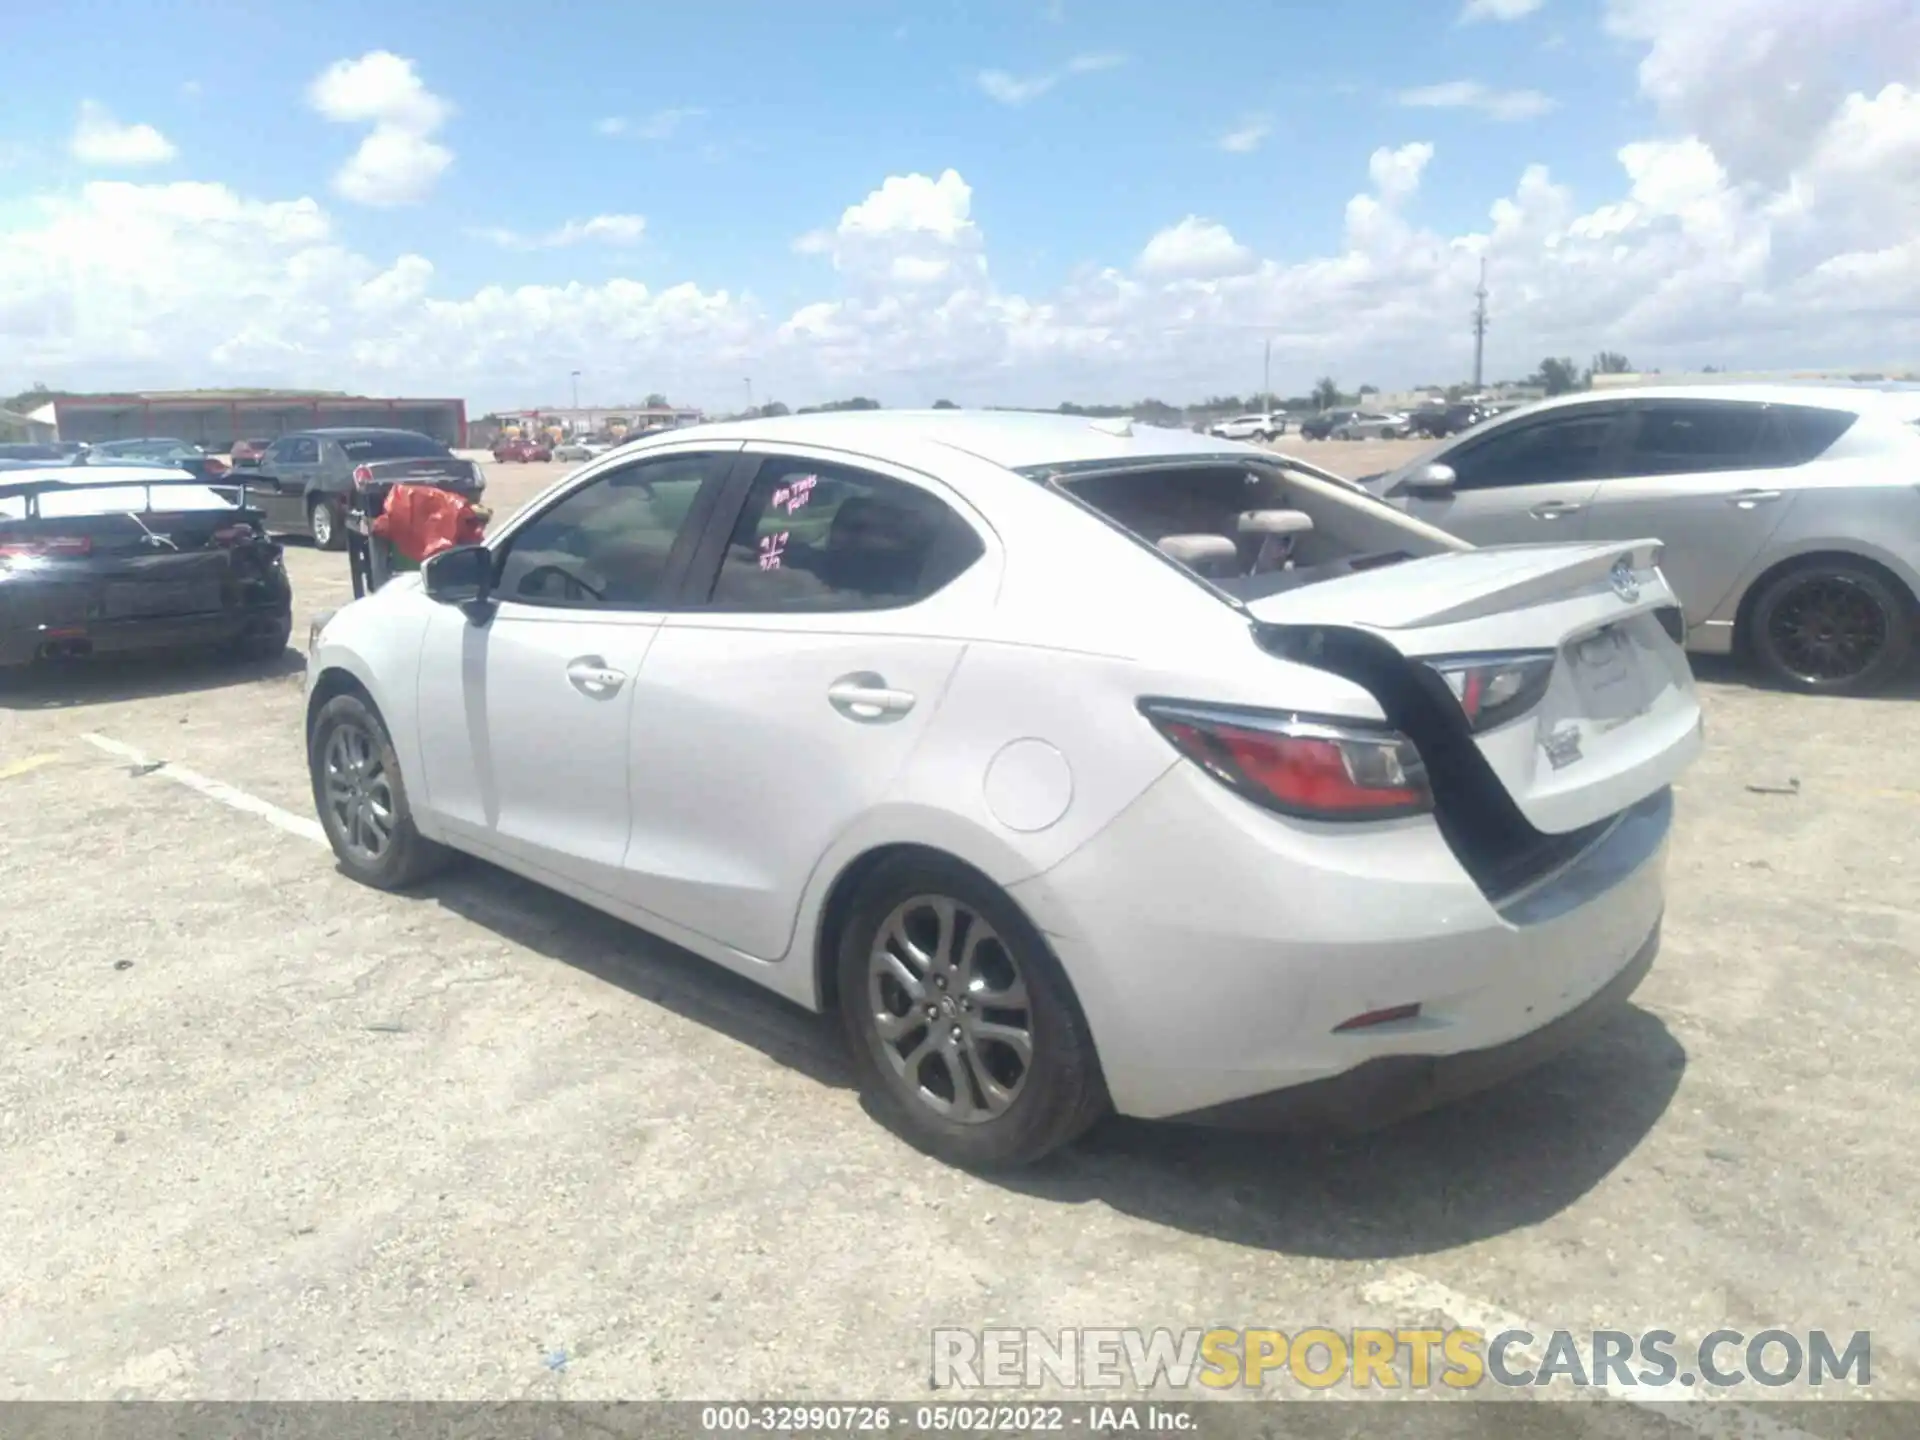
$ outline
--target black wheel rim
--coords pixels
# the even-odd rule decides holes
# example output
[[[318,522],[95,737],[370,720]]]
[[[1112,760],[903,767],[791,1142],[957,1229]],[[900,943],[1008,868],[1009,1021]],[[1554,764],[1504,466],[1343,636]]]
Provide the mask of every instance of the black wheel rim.
[[[1802,581],[1783,596],[1768,616],[1767,637],[1783,668],[1800,681],[1830,684],[1854,679],[1870,670],[1888,643],[1890,618],[1878,598],[1856,581],[1843,576],[1815,576]]]

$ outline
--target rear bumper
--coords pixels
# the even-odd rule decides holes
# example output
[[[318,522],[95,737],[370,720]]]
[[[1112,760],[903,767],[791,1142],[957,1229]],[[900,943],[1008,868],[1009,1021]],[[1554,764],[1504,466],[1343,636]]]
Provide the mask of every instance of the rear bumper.
[[[272,631],[291,624],[291,606],[283,604],[184,616],[131,618],[66,625],[0,628],[0,667],[24,666],[39,658],[49,645],[65,646],[87,655],[98,656],[222,645],[239,640],[244,635]]]
[[[1339,1075],[1170,1117],[1177,1122],[1239,1130],[1274,1131],[1359,1132],[1371,1130],[1487,1089],[1529,1071],[1580,1042],[1618,1014],[1651,968],[1659,948],[1660,930],[1658,924],[1625,968],[1588,1000],[1540,1028],[1505,1043],[1477,1050],[1442,1056],[1381,1056]]]
[[[1496,1062],[1461,1058],[1518,1045],[1512,1057],[1544,1055],[1568,1042],[1557,1022],[1637,983],[1665,906],[1665,859],[1674,801],[1663,789],[1623,814],[1594,844],[1527,891],[1495,905],[1479,890],[1428,816],[1352,828],[1295,821],[1251,806],[1193,767],[1177,765],[1096,838],[1048,872],[1010,887],[1064,966],[1087,1018],[1116,1110],[1140,1118],[1191,1117],[1255,1099],[1254,1111],[1282,1106],[1260,1097],[1360,1073],[1349,1085],[1398,1092],[1376,1103],[1303,1099],[1306,1110],[1400,1112],[1474,1087]],[[1355,1017],[1413,1004],[1421,1008],[1412,1018],[1343,1031]]]

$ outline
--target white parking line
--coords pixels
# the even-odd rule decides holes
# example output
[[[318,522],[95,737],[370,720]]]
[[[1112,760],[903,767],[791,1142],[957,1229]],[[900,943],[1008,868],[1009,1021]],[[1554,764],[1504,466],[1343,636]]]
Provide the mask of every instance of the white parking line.
[[[1460,1327],[1476,1329],[1488,1338],[1505,1331],[1524,1331],[1540,1338],[1533,1346],[1509,1346],[1509,1354],[1537,1369],[1543,1358],[1541,1344],[1559,1327],[1543,1326],[1409,1270],[1393,1266],[1360,1287],[1365,1301],[1401,1315],[1441,1314]],[[1806,1432],[1771,1420],[1753,1406],[1725,1402],[1686,1404],[1707,1400],[1699,1391],[1678,1389],[1642,1390],[1607,1380],[1603,1389],[1611,1398],[1659,1409],[1672,1423],[1713,1440],[1817,1440]],[[226,784],[165,760],[154,761],[136,748],[91,731],[82,737],[97,749],[123,760],[140,771],[180,785],[239,812],[255,816],[285,832],[325,847],[329,844],[321,824]]]
[[[322,846],[329,844],[323,828],[317,820],[301,816],[221,782],[165,760],[153,760],[133,747],[93,732],[86,732],[82,738],[104,752],[122,759],[152,776],[178,784],[240,812],[255,816],[283,831]]]

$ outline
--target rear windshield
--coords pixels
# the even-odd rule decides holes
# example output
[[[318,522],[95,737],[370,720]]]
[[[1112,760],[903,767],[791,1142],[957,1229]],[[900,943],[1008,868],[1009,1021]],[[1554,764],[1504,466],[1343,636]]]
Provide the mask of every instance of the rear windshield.
[[[394,434],[390,435],[358,436],[341,439],[337,442],[349,457],[357,461],[375,461],[391,459],[445,457],[452,453],[445,445],[426,436],[415,434]]]

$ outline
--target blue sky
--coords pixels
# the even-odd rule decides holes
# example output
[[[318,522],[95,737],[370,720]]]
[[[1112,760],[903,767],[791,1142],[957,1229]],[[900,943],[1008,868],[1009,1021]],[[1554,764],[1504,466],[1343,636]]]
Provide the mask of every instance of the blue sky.
[[[1286,381],[1339,362],[1374,366],[1384,384],[1457,360],[1458,334],[1431,356],[1401,361],[1382,339],[1343,355],[1339,317],[1302,314],[1315,270],[1390,240],[1358,240],[1350,201],[1378,189],[1375,153],[1430,146],[1389,202],[1398,246],[1426,318],[1457,331],[1459,259],[1534,165],[1561,224],[1634,198],[1621,154],[1634,143],[1703,144],[1721,192],[1759,204],[1813,159],[1844,97],[1920,81],[1920,62],[1891,60],[1861,37],[1907,7],[1884,0],[1833,0],[1817,46],[1799,43],[1786,0],[1698,0],[1764,32],[1741,63],[1761,90],[1804,67],[1826,109],[1807,117],[1799,153],[1742,174],[1753,135],[1708,136],[1712,29],[1635,0],[1467,0],[1466,8],[1405,0],[1346,5],[1044,1],[591,7],[545,12],[519,4],[393,6],[351,1],[320,10],[210,3],[41,7],[9,21],[16,55],[0,132],[0,225],[34,233],[49,205],[86,206],[89,185],[216,186],[244,207],[309,198],[325,212],[325,245],[378,274],[406,255],[430,262],[431,282],[406,285],[411,304],[467,300],[488,287],[644,285],[652,301],[679,284],[754,312],[759,336],[708,326],[681,386],[715,386],[731,360],[765,366],[772,383],[840,391],[859,371],[837,339],[808,358],[785,319],[827,302],[873,337],[871,391],[898,374],[903,404],[931,385],[987,382],[997,399],[1030,384],[1202,389],[1247,372],[1235,313],[1282,334]],[[924,286],[888,306],[841,248],[795,240],[833,227],[891,177],[938,177],[963,177],[965,235],[945,238],[971,257],[969,326],[990,310],[999,337],[939,367],[902,340],[956,323]],[[1190,217],[1218,229],[1267,277],[1260,295],[1201,297],[1179,285],[1253,286],[1253,270],[1179,274],[1161,265],[1161,320],[1189,336],[1218,316],[1241,359],[1212,367],[1190,339],[1177,366],[1115,352],[1113,335],[1040,344],[1029,311],[1137,302],[1083,293],[1101,272],[1128,270],[1156,234]],[[89,356],[92,366],[189,384],[357,366],[378,373],[330,377],[347,389],[423,379],[382,317],[356,361],[300,338],[276,359],[263,337],[213,336],[206,356]],[[412,98],[314,99],[323,72],[380,51],[411,66]],[[343,184],[339,172],[381,124],[397,126],[403,198]],[[103,126],[152,126],[170,154],[161,160],[120,134],[87,164],[74,132],[79,101],[96,102]],[[613,382],[628,380],[607,333],[539,336]],[[459,381],[507,402],[538,374],[506,361]],[[24,324],[17,343],[44,369],[80,363],[84,347],[41,344]],[[1507,258],[1507,293],[1523,298],[1550,237],[1541,233],[1525,269]],[[299,245],[249,259],[300,286]],[[1652,326],[1641,341],[1685,352],[1715,338]],[[1628,296],[1614,315],[1582,322],[1595,348],[1634,313]],[[1806,353],[1855,345],[1850,335],[1807,341]],[[1697,247],[1673,250],[1673,265],[1705,263]],[[1367,304],[1394,308],[1375,273]],[[1136,305],[1134,346],[1156,327]],[[1349,306],[1351,274],[1325,277]],[[177,266],[143,285],[186,284]],[[624,333],[671,342],[637,319]],[[1886,123],[1906,124],[1905,88]],[[1542,344],[1563,337],[1530,318]]]

